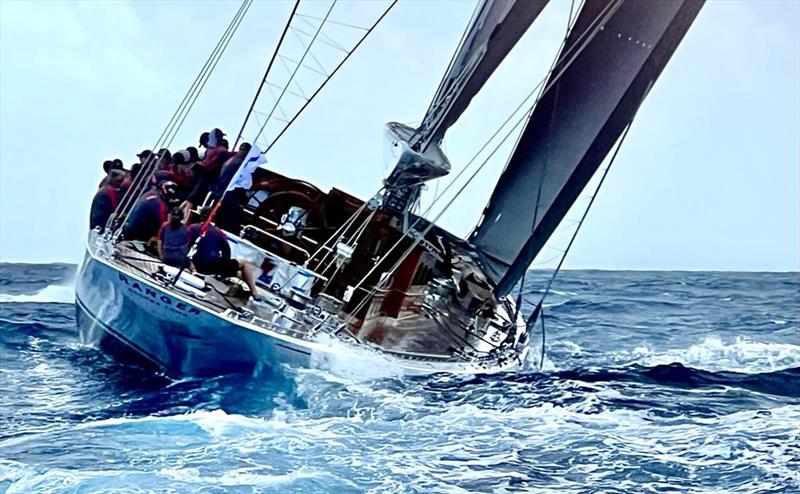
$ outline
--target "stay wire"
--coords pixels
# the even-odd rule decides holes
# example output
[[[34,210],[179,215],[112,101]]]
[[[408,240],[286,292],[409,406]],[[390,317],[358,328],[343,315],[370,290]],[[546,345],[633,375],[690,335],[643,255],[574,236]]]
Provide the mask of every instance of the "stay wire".
[[[253,2],[253,0],[247,0],[247,5],[243,13],[238,20],[231,34],[226,41],[219,55],[214,62],[206,78],[202,82],[191,103],[190,110],[197,99],[204,88],[214,70],[221,59],[224,52],[226,50],[243,19]],[[189,112],[187,110],[184,114],[178,126],[170,140],[169,145],[176,135],[178,130],[182,125],[187,117]]]
[[[374,29],[385,17],[397,3],[399,0],[393,0],[389,6],[365,33],[343,59],[333,70],[328,77],[307,100],[294,116],[287,123],[271,143],[266,147],[265,153],[272,148],[303,112],[311,102],[322,90],[330,80],[371,33]]]
[[[619,0],[614,3],[610,2],[564,54],[563,58],[569,55],[569,58],[554,76],[551,72],[540,81],[517,108],[512,112],[506,120],[484,144],[468,163],[444,189],[441,196],[435,198],[427,210],[426,214],[431,210],[433,206],[471,165],[485,148],[489,145],[508,123],[542,85],[551,78],[550,82],[539,95],[529,109],[506,134],[500,142],[472,175],[467,180],[427,227],[398,260],[385,278],[384,282],[419,243],[421,238],[433,227],[435,223],[452,204],[478,174],[490,159],[524,120],[541,98],[559,79],[593,38],[598,30],[597,25],[602,26],[616,11],[623,2]],[[399,246],[403,238],[395,242],[395,243],[355,286],[353,290],[355,292],[389,255]],[[366,297],[344,324],[346,326],[369,297]],[[411,227],[411,230],[424,219],[420,216]],[[383,283],[379,283],[372,289],[371,293],[376,292]]]
[[[187,92],[154,145],[151,149],[159,150],[169,135],[177,132],[175,127],[183,114],[191,109],[190,101],[201,81],[208,75],[214,59],[220,55],[220,50],[227,39],[232,35],[232,31],[238,25],[237,21],[241,18],[252,0],[244,0],[223,34],[220,38]],[[128,192],[115,210],[115,216],[119,213],[125,214],[132,203],[139,198],[144,191],[145,185],[151,177],[157,165],[158,160],[152,155],[146,162]]]
[[[308,53],[325,24],[326,21],[338,0],[334,0],[328,9],[322,21],[318,27],[300,59],[290,77],[270,111],[267,115],[263,124],[256,135],[253,139],[254,143],[258,141],[266,126],[269,122],[275,110],[278,106],[287,90],[304,61]],[[270,146],[262,152],[266,153]]]
[[[293,19],[296,14],[297,9],[300,3],[300,0],[296,0],[292,10],[269,62],[261,82],[258,88],[243,122],[234,144],[233,149],[235,149],[239,142],[260,95],[263,88],[266,83],[272,67]]]
[[[550,291],[553,283],[563,264],[569,251],[573,244],[581,227],[589,212],[606,178],[631,127],[633,119],[633,117],[623,132],[611,157],[608,165],[603,172],[593,194],[576,227],[559,262],[551,275],[535,309],[526,322],[526,326],[529,328],[536,323],[537,318],[541,318],[542,334],[541,354],[539,362],[539,371],[541,371],[543,365],[545,353],[546,331],[545,329],[543,303]]]
[[[169,147],[183,124],[193,106],[206,84],[226,49],[244,17],[244,15],[252,4],[252,0],[246,0],[246,5],[223,44],[212,64],[206,72],[205,76],[201,81],[199,85],[195,86],[193,93],[183,115],[176,125],[167,140],[162,146]],[[158,162],[150,170],[145,179],[142,183],[142,187],[137,198],[147,192],[146,185],[154,174],[156,170],[157,165],[163,158],[159,157]],[[117,232],[121,231],[128,219],[127,216]],[[133,201],[128,207],[133,208]]]

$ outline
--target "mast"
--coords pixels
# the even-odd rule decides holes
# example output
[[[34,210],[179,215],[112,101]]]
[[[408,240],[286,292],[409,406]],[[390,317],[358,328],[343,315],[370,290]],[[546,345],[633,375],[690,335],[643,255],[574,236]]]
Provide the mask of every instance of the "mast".
[[[702,7],[704,0],[586,0],[566,41],[540,98],[470,240],[476,248],[481,265],[495,286],[497,295],[509,294],[568,211],[632,118]]]

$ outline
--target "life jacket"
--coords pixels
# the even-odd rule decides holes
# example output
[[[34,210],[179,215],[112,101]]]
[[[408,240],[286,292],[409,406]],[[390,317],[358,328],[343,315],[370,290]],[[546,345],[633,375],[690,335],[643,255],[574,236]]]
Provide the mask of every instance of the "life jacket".
[[[111,215],[118,206],[120,197],[120,190],[110,185],[105,185],[96,193],[93,199],[90,212],[90,230],[99,227],[102,231],[105,227],[107,222]]]
[[[190,242],[188,229],[182,225],[175,229],[171,228],[168,221],[162,225],[159,235],[162,245],[163,260],[168,264],[178,266],[184,266],[188,260],[188,254]]]
[[[135,205],[128,218],[123,233],[126,239],[147,241],[158,234],[161,226],[168,219],[168,210],[167,205],[161,197],[156,193],[152,193],[145,196]]]
[[[199,241],[197,245],[197,251],[192,260],[198,265],[209,265],[229,260],[231,257],[230,247],[223,231],[213,225],[209,225],[208,229]],[[194,224],[189,227],[189,242],[192,243],[201,236],[202,229],[202,225],[198,224]]]

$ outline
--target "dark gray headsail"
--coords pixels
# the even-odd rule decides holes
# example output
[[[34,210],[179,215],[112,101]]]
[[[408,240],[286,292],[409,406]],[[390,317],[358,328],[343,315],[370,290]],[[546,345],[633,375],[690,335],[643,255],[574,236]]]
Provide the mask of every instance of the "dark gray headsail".
[[[632,118],[652,85],[670,58],[703,5],[703,0],[586,0],[566,41],[547,83],[546,89],[533,112],[507,165],[498,182],[481,221],[470,239],[477,249],[481,264],[501,295],[509,293],[559,224]]]
[[[455,123],[473,98],[547,4],[549,0],[486,0],[478,8],[470,26],[446,74],[435,95],[417,132],[417,139],[424,138],[423,149],[426,142],[440,142],[448,128]]]
[[[386,181],[387,187],[405,186],[445,175],[450,170],[447,158],[437,149],[449,127],[455,123],[473,98],[543,9],[549,0],[483,0],[479,6],[419,128],[415,129],[398,123],[389,123],[387,130],[397,147],[408,147],[398,152],[402,156],[397,165]]]

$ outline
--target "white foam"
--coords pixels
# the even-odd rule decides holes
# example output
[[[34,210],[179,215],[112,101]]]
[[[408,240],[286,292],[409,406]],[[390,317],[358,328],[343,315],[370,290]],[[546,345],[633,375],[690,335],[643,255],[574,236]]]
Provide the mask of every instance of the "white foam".
[[[784,343],[756,342],[744,337],[738,337],[733,341],[726,342],[716,337],[708,337],[703,342],[691,345],[687,348],[672,349],[664,351],[655,351],[646,345],[635,348],[632,356],[635,362],[647,366],[663,365],[677,362],[689,367],[713,371],[729,371],[747,373],[760,373],[792,368],[800,366],[800,345]]]
[[[311,357],[312,367],[326,371],[337,377],[350,381],[369,381],[382,378],[397,377],[404,374],[403,368],[387,357],[377,352],[366,351],[362,348],[357,348],[326,334],[319,334],[316,341],[328,346],[330,351],[314,351]]]
[[[21,294],[17,295],[5,294],[0,293],[0,303],[61,303],[70,304],[74,303],[75,294],[74,287],[74,283],[71,281],[66,284],[49,285],[33,294]]]

